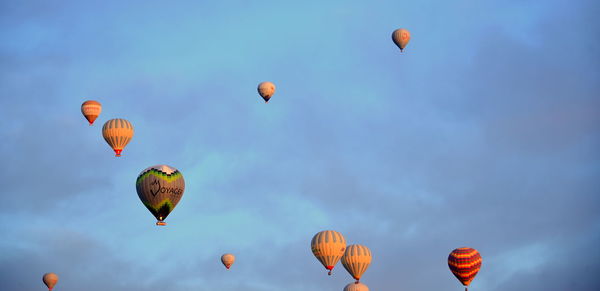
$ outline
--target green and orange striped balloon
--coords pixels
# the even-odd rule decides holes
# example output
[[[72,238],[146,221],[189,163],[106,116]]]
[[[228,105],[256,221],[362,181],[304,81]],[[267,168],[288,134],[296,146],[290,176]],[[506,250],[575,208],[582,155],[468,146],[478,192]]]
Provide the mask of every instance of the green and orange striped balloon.
[[[455,249],[451,252],[448,258],[448,264],[451,271],[462,284],[467,287],[471,282],[477,274],[481,267],[482,261],[481,256],[478,251],[472,248],[464,247]],[[469,289],[465,288],[466,291]]]

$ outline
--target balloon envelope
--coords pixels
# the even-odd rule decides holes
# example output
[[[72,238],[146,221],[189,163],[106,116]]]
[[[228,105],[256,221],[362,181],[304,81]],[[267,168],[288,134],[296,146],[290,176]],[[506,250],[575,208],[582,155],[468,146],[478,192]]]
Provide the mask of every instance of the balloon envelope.
[[[359,283],[353,282],[348,284],[344,287],[343,291],[369,291],[369,290],[368,286],[362,283]]]
[[[157,219],[157,225],[167,225],[164,221],[181,199],[185,189],[185,183],[182,174],[175,168],[165,165],[155,165],[142,171],[137,178],[136,183],[136,189],[139,197],[142,202],[147,208]]]
[[[101,105],[98,101],[93,100],[89,100],[84,102],[81,106],[81,111],[84,116],[88,121],[91,126],[100,114],[102,110],[102,106]]]
[[[44,284],[48,287],[49,290],[52,290],[58,281],[58,276],[54,273],[47,273],[43,275],[43,280]]]
[[[228,270],[234,262],[235,260],[235,256],[232,254],[225,254],[221,256],[221,260],[224,266],[225,266]]]
[[[372,255],[370,250],[366,246],[360,245],[351,245],[347,247],[347,248],[341,260],[344,267],[350,274],[352,277],[358,281],[369,266],[372,259]]]
[[[396,29],[392,34],[392,39],[395,44],[399,47],[402,52],[410,40],[410,33],[408,30],[404,29]]]
[[[272,97],[275,92],[276,87],[275,86],[272,82],[263,82],[258,85],[258,92],[260,96],[264,99],[267,104],[269,100]]]
[[[346,248],[346,241],[342,234],[336,231],[330,230],[326,230],[318,233],[314,236],[311,242],[311,249],[314,255],[323,265],[329,271],[329,275],[331,275],[331,271],[343,255]]]
[[[134,131],[133,127],[130,122],[124,119],[112,119],[107,121],[104,125],[102,129],[102,134],[105,140],[109,145],[115,152],[115,156],[120,157],[123,149],[130,141],[134,135]]]
[[[477,274],[481,267],[482,261],[481,256],[478,251],[472,248],[464,247],[455,249],[451,252],[448,258],[448,264],[450,269],[455,276],[464,286],[468,286]]]

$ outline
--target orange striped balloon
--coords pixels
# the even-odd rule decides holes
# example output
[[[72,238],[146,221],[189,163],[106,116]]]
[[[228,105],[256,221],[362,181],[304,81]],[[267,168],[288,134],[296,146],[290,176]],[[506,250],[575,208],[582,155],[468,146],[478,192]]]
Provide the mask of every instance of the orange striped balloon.
[[[90,126],[93,124],[96,119],[100,114],[102,110],[102,106],[101,105],[98,101],[93,100],[89,100],[84,102],[81,106],[81,111],[84,116],[88,121]]]
[[[372,254],[368,247],[361,245],[355,244],[347,247],[345,252],[341,259],[341,261],[344,267],[358,283],[362,275],[368,268],[372,260]]]
[[[114,151],[115,151],[116,157],[120,157],[123,149],[130,141],[134,134],[134,129],[131,123],[124,119],[117,118],[109,120],[105,123],[102,129],[102,134],[105,140]]]
[[[448,258],[448,264],[451,271],[462,284],[467,287],[477,274],[481,267],[482,261],[481,256],[478,251],[472,248],[463,247],[455,249],[451,252]],[[468,289],[464,289],[467,291]]]
[[[328,275],[330,275],[334,267],[344,254],[346,247],[346,241],[342,234],[336,231],[331,230],[327,230],[316,233],[311,241],[311,249],[314,255],[323,265],[328,271],[329,269]]]

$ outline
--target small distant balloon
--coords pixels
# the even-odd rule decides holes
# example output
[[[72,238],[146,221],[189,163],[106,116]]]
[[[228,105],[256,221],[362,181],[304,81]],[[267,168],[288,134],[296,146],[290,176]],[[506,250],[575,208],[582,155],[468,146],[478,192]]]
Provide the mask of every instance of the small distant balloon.
[[[157,220],[156,225],[167,225],[164,221],[181,199],[185,189],[185,183],[182,174],[175,168],[165,165],[157,165],[144,169],[136,179],[136,190],[141,201]]]
[[[102,134],[105,140],[114,151],[116,157],[120,157],[121,153],[125,146],[129,143],[132,138],[134,134],[134,129],[130,122],[124,119],[117,118],[109,120],[105,123],[102,129]]]
[[[43,283],[47,286],[48,290],[50,290],[51,291],[57,283],[58,281],[58,276],[54,273],[47,273],[43,275]]]
[[[235,256],[232,254],[225,254],[221,256],[221,261],[226,268],[226,269],[230,269],[231,265],[233,264],[235,260]]]
[[[327,275],[331,275],[333,269],[343,255],[346,248],[346,241],[342,234],[336,231],[331,230],[327,230],[316,233],[311,242],[311,249],[314,255],[323,265],[329,271]]]
[[[93,125],[94,122],[100,114],[102,110],[102,106],[101,105],[98,101],[93,100],[89,100],[84,102],[81,106],[81,111],[84,116],[88,121],[90,126]]]
[[[368,286],[362,283],[358,282],[353,282],[348,284],[344,287],[343,291],[369,291],[369,290]]]
[[[400,49],[402,53],[403,50],[407,45],[410,40],[410,33],[408,30],[404,29],[396,29],[392,34],[392,40]]]
[[[366,246],[360,245],[349,245],[341,259],[341,261],[345,269],[349,272],[351,276],[359,282],[360,278],[370,265],[372,259],[372,255],[370,250]]]
[[[275,92],[276,87],[275,86],[272,82],[263,82],[258,85],[258,92],[260,96],[264,99],[265,103],[268,103],[269,99],[272,97]]]

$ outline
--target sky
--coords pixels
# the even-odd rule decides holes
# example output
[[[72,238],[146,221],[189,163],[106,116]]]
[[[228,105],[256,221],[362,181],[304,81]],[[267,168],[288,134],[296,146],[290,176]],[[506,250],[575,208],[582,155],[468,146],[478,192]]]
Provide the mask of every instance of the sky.
[[[531,291],[600,290],[600,56],[600,4],[596,1],[521,0],[489,1],[41,1],[0,1],[0,143],[2,202],[0,217],[0,290],[44,290],[41,275],[52,271],[60,276],[55,291],[230,290],[262,291],[339,290],[353,280],[339,263],[330,278],[310,251],[310,240],[317,232],[330,229],[341,232],[349,244],[363,244],[373,252],[373,262],[360,280],[372,290],[464,290],[448,269],[447,256],[455,247],[476,247],[484,262],[469,290],[501,291],[518,289]],[[181,170],[187,184],[183,197],[162,228],[142,204],[135,190],[135,178],[144,168],[163,163]],[[101,124],[112,118],[126,118],[136,127],[133,139],[118,159],[101,136]],[[80,111],[81,102],[92,99],[103,103],[103,112],[90,128]],[[402,54],[391,40],[391,32],[399,27],[410,30],[412,39]],[[262,80],[275,83],[278,89],[268,105],[261,100],[255,89]],[[228,272],[220,263],[222,253],[234,253],[237,261]]]

